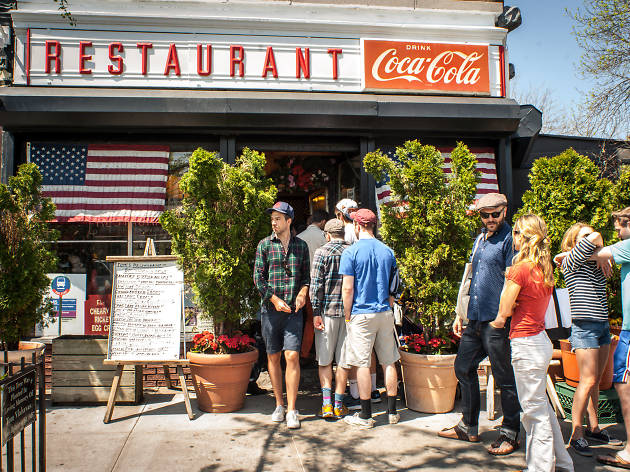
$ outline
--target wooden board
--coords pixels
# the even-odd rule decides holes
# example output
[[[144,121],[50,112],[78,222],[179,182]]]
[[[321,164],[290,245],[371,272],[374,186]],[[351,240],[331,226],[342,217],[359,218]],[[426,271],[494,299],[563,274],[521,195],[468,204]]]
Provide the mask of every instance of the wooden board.
[[[53,339],[52,372],[52,393],[51,397],[53,404],[94,404],[107,402],[109,393],[116,373],[116,366],[103,364],[107,354],[107,339],[74,336],[65,336]],[[120,401],[127,403],[137,403],[143,400],[143,392],[142,365],[129,365],[124,368],[121,378]]]

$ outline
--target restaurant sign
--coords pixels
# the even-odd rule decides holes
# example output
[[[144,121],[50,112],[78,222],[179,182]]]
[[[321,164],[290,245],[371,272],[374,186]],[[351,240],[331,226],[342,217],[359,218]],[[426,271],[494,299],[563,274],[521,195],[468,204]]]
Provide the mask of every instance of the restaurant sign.
[[[282,36],[155,33],[53,29],[28,29],[16,39],[15,85],[40,86],[231,89],[355,92],[384,90],[408,93],[447,93],[500,96],[503,88],[501,71],[502,53],[500,46],[361,39]]]

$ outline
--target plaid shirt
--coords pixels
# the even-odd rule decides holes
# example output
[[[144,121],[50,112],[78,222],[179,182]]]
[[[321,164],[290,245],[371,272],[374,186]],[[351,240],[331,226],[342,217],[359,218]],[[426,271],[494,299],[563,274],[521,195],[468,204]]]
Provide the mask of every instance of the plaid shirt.
[[[343,276],[339,272],[340,261],[342,253],[348,246],[343,239],[334,239],[315,251],[311,274],[310,297],[313,310],[313,316],[320,316],[324,315],[334,317],[338,317],[343,316],[342,287]]]
[[[257,247],[253,278],[255,285],[262,297],[262,304],[268,308],[274,307],[269,301],[272,295],[276,295],[286,303],[294,310],[296,297],[301,287],[310,285],[309,268],[309,253],[307,244],[301,239],[294,237],[290,237],[286,257],[281,240],[273,232],[272,235],[260,241]],[[282,266],[285,259],[287,270]]]

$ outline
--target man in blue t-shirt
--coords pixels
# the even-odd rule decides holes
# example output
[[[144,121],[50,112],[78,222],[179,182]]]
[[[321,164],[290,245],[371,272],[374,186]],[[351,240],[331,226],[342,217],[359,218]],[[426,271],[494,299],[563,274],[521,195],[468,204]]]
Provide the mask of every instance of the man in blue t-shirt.
[[[620,211],[613,213],[614,225],[618,236],[621,241],[613,245],[599,249],[593,257],[602,265],[612,261],[621,265],[622,301],[623,321],[618,344],[614,353],[614,370],[613,381],[620,400],[627,435],[630,439],[630,385],[629,380],[630,374],[630,242],[630,206]],[[630,441],[627,441],[624,449],[614,456],[606,455],[597,457],[598,461],[605,464],[625,468],[630,468]]]
[[[371,408],[371,378],[370,373],[371,353],[374,348],[384,370],[388,401],[388,417],[390,425],[397,423],[400,417],[396,410],[397,382],[397,372],[394,364],[401,357],[398,353],[392,308],[394,297],[398,290],[398,273],[395,257],[392,249],[376,239],[374,235],[377,223],[376,215],[370,209],[361,209],[352,214],[353,224],[358,241],[342,253],[339,272],[343,275],[342,294],[347,333],[340,366],[347,368],[356,365],[361,411],[352,416],[347,416],[343,419],[349,424],[370,429],[374,424]]]

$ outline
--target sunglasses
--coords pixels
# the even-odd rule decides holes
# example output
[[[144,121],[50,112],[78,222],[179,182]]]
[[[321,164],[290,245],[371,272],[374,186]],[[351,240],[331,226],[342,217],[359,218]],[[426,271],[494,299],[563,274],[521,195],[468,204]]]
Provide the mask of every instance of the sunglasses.
[[[479,213],[482,219],[486,219],[490,218],[491,215],[493,219],[494,218],[498,218],[502,215],[503,211],[504,210],[501,210],[499,211],[488,213],[481,211]]]
[[[512,233],[515,235],[519,235],[520,233],[520,231],[515,230],[514,229]]]
[[[286,256],[285,257],[282,262],[282,266],[285,271],[286,275],[290,277],[292,276],[292,272],[290,268],[289,267],[288,262]]]

